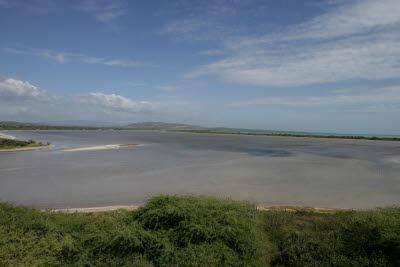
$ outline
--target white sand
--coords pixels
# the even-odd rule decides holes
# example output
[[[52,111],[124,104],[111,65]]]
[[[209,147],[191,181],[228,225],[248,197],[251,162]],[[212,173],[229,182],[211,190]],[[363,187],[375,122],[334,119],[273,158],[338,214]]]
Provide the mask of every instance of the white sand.
[[[105,145],[99,146],[83,147],[81,148],[67,149],[61,151],[85,151],[96,150],[113,149],[117,149],[121,146],[117,144],[115,145]]]
[[[15,139],[15,137],[8,135],[7,135],[0,133],[0,138],[5,139]]]
[[[117,149],[121,147],[134,146],[139,146],[135,144],[126,145],[122,144],[112,144],[108,145],[95,146],[87,147],[78,148],[70,149],[66,149],[61,151],[69,151],[67,152],[76,151],[85,151],[98,150],[113,149]]]

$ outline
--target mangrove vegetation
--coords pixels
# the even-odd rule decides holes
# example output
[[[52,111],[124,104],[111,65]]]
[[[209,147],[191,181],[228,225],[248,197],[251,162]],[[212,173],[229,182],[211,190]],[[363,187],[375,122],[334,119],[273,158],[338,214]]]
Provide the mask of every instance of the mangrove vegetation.
[[[24,141],[11,139],[6,139],[0,138],[0,149],[13,149],[18,148],[33,147],[37,147],[46,146],[50,145],[50,143],[44,144],[41,142],[37,142],[33,140]]]

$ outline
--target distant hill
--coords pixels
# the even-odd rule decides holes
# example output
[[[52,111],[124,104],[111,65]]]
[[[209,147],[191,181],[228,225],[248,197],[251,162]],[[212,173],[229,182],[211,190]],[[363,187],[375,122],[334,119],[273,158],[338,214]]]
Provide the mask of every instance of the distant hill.
[[[127,129],[150,130],[156,130],[179,131],[192,131],[207,132],[230,133],[254,133],[258,134],[279,133],[301,133],[299,132],[293,132],[277,130],[259,130],[239,128],[215,127],[204,127],[196,125],[192,125],[180,123],[175,123],[153,122],[143,122],[139,123],[135,123],[122,127]]]
[[[185,124],[179,123],[174,123],[154,122],[142,122],[140,123],[135,123],[125,126],[124,128],[135,129],[139,129],[160,130],[196,130],[205,129],[199,126]]]
[[[42,124],[56,126],[71,126],[90,127],[121,127],[125,125],[125,123],[105,122],[98,121],[80,120],[67,120],[65,121],[51,121],[40,123]]]

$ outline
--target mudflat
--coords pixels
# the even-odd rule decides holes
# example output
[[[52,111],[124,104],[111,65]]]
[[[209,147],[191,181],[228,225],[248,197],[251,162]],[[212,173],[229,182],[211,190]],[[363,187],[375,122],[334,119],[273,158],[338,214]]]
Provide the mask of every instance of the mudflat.
[[[31,139],[43,142],[50,142],[55,146],[49,149],[34,151],[0,152],[0,197],[6,201],[51,208],[111,206],[125,206],[141,204],[150,196],[161,193],[176,194],[204,194],[253,201],[260,205],[281,205],[308,206],[334,208],[353,208],[358,209],[400,204],[400,142],[359,140],[300,138],[267,136],[248,136],[142,131],[10,131],[9,134],[23,140]],[[129,146],[103,150],[86,150],[70,152],[64,150],[88,147],[113,145],[111,144],[142,144],[138,146]]]

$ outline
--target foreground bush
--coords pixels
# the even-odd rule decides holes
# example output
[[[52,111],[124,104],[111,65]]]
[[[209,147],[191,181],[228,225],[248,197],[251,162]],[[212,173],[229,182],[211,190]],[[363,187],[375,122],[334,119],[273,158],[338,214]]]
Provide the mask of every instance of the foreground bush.
[[[270,227],[267,223],[265,231],[269,232],[269,236],[277,246],[278,252],[272,263],[273,265],[290,266],[400,266],[400,208],[387,208],[368,211],[343,211],[325,214],[300,211],[290,214],[277,210],[275,216],[281,217],[278,226]],[[264,213],[265,223],[273,219],[272,212]]]
[[[165,242],[158,250],[151,259],[157,264],[186,265],[192,264],[205,266],[216,265],[236,266],[251,265],[263,265],[267,259],[263,255],[268,248],[268,241],[263,239],[263,234],[255,206],[246,203],[202,197],[178,196],[159,196],[153,198],[143,207],[136,211],[128,212],[128,221],[133,222],[140,222],[144,229],[152,232]]]
[[[294,211],[274,210],[258,212],[253,204],[206,197],[180,196],[162,196],[152,197],[146,205],[134,211],[121,211],[83,214],[79,213],[71,214],[39,211],[31,208],[0,203],[0,266],[98,266],[262,266],[400,266],[400,208],[389,208],[366,211],[345,211],[325,213],[318,213],[311,210],[298,209]]]

